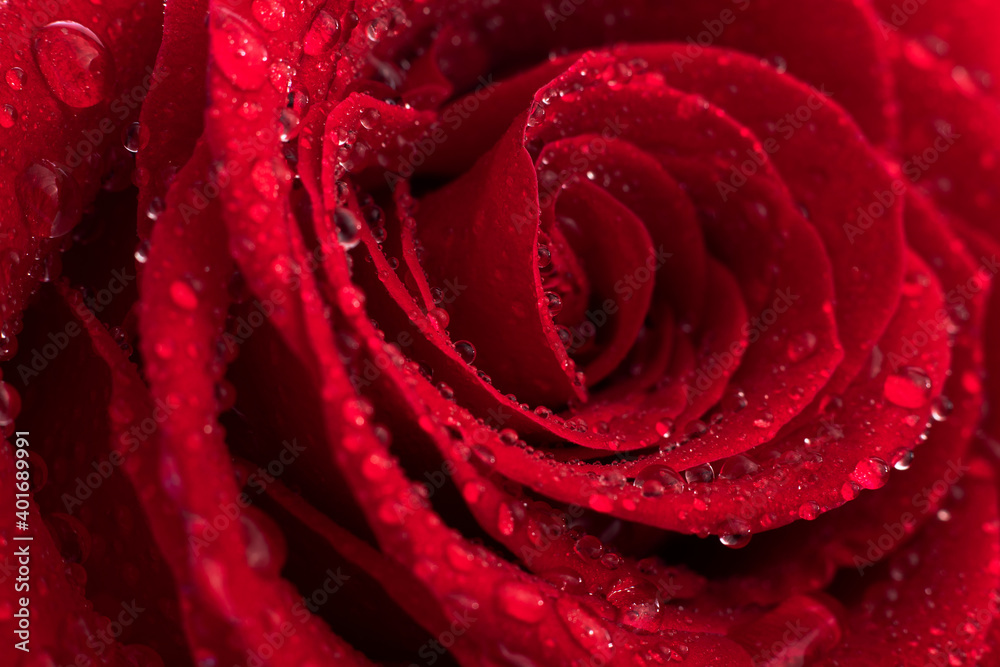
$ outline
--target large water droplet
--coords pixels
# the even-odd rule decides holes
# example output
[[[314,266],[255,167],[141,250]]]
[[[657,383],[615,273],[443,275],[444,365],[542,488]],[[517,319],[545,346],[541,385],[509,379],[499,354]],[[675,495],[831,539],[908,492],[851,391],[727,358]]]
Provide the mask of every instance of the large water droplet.
[[[304,50],[307,55],[314,56],[320,56],[333,45],[340,33],[340,24],[338,20],[325,10],[321,10],[313,21],[304,39]]]
[[[738,549],[746,546],[750,542],[751,536],[751,526],[746,521],[739,519],[731,519],[722,526],[719,540],[723,545],[734,549]]]
[[[16,91],[20,91],[23,87],[24,73],[22,69],[17,67],[13,67],[6,72],[5,77],[6,82],[10,88]]]
[[[908,408],[918,408],[926,405],[930,398],[932,382],[927,373],[922,369],[914,367],[905,367],[898,372],[887,377],[884,384],[884,395],[888,401],[898,406]]]
[[[79,221],[82,211],[81,196],[76,181],[61,168],[46,160],[31,164],[19,177],[15,189],[18,200],[27,219],[33,235],[51,238],[62,237],[72,230]]]
[[[5,427],[13,424],[19,413],[21,408],[21,399],[19,394],[13,386],[6,382],[0,380],[0,427]]]
[[[465,363],[472,364],[476,357],[476,349],[471,342],[462,340],[464,341],[459,341],[454,344],[455,349]]]
[[[247,507],[239,518],[246,547],[246,557],[249,566],[256,571],[275,577],[280,573],[286,559],[287,549],[283,535],[280,529],[267,515],[253,507]]]
[[[678,493],[684,490],[685,485],[683,480],[677,472],[668,466],[653,464],[640,471],[633,482],[635,486],[640,488],[643,495],[649,497],[658,497],[668,491]]]
[[[724,461],[719,474],[719,478],[730,480],[738,479],[748,475],[756,473],[759,469],[759,465],[751,459],[744,455],[736,455],[729,458]]]
[[[704,463],[684,471],[685,480],[690,484],[695,483],[711,483],[715,478],[714,470],[710,463]]]
[[[790,361],[797,363],[811,356],[816,349],[817,345],[817,338],[812,332],[803,332],[792,337],[788,344],[787,353]]]
[[[95,33],[78,23],[67,21],[58,21],[48,24],[39,30],[33,44],[33,50],[36,62],[46,82],[56,97],[69,106],[77,108],[87,108],[109,98],[115,82],[115,67],[109,51]]]
[[[858,462],[850,477],[855,482],[860,486],[866,489],[877,489],[883,487],[888,480],[890,471],[888,464],[883,460],[876,457],[872,457]]]
[[[360,231],[361,227],[357,217],[349,210],[345,208],[337,207],[334,211],[333,219],[336,231],[338,241],[345,249],[349,250],[357,246],[360,241]]]
[[[509,581],[500,585],[498,593],[498,602],[501,610],[510,617],[528,623],[536,623],[545,615],[545,601],[536,586],[518,581]]]
[[[213,29],[211,33],[211,55],[214,62],[233,85],[241,90],[255,90],[261,87],[268,78],[268,54],[266,46],[258,36],[256,30],[243,19],[228,9],[219,9],[213,16]]]
[[[5,104],[0,110],[0,127],[8,129],[12,128],[16,124],[18,117],[17,111],[11,104]]]

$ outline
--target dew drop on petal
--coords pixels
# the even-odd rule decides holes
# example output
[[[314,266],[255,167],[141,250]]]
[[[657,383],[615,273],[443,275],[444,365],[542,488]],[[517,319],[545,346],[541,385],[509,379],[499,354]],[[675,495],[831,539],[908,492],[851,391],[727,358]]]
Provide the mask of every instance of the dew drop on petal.
[[[535,623],[542,619],[546,612],[545,605],[545,600],[536,586],[518,581],[509,581],[501,584],[496,595],[500,610],[510,617],[526,623]]]
[[[915,456],[913,451],[907,448],[899,448],[890,455],[890,462],[895,469],[901,471],[909,469]]]
[[[255,90],[260,88],[268,78],[269,70],[269,58],[267,48],[255,29],[242,18],[228,9],[220,8],[212,15],[213,27],[210,32],[212,60],[227,79],[236,87],[242,90]]]
[[[890,470],[887,463],[882,459],[875,457],[871,457],[858,462],[851,474],[851,480],[855,482],[864,489],[877,489],[883,487],[888,480]]]
[[[940,395],[933,400],[931,404],[931,415],[934,420],[938,422],[945,422],[954,409],[954,405],[952,401],[943,395]]]
[[[931,379],[924,370],[914,367],[906,367],[886,378],[884,385],[884,396],[890,402],[901,407],[914,409],[926,405],[930,399],[932,384]]]
[[[751,536],[751,526],[746,521],[739,519],[732,519],[724,523],[720,530],[720,535],[719,540],[723,545],[734,549],[738,549],[746,546],[750,542]]]
[[[856,499],[860,493],[861,489],[859,485],[851,480],[843,484],[841,488],[841,497],[846,501],[848,501]]]
[[[821,511],[820,505],[814,501],[807,501],[800,506],[798,512],[800,518],[809,521],[815,520],[820,515]]]
[[[643,495],[649,497],[658,497],[667,492],[678,493],[684,491],[685,483],[681,476],[673,469],[665,465],[653,464],[643,469],[636,475],[633,484],[640,489]]]
[[[5,427],[10,426],[19,415],[21,408],[21,398],[17,390],[11,385],[4,381],[0,381],[0,427]]]
[[[788,343],[787,352],[789,360],[794,363],[800,362],[806,359],[815,352],[817,345],[817,337],[812,332],[802,332],[791,337]]]
[[[303,47],[306,54],[310,56],[319,56],[330,49],[339,36],[340,32],[340,24],[338,20],[325,10],[321,10],[317,15],[306,34]]]
[[[138,122],[134,122],[123,130],[123,145],[129,152],[136,153],[148,144],[149,136],[149,130]]]
[[[604,552],[604,546],[598,538],[592,535],[584,535],[575,542],[574,551],[580,556],[587,559],[596,560],[600,558]]]
[[[735,455],[725,460],[722,465],[719,475],[720,479],[735,480],[756,473],[759,469],[759,465],[747,456],[743,455]]]
[[[468,341],[461,340],[454,344],[455,349],[463,361],[468,364],[472,364],[475,360],[476,356],[476,349],[472,343]]]
[[[340,207],[334,209],[333,220],[336,232],[338,243],[346,249],[349,250],[357,246],[360,242],[360,235],[361,225],[356,215],[348,209]]]
[[[198,304],[198,298],[193,288],[187,282],[180,280],[174,280],[169,287],[170,296],[173,302],[179,307],[185,310],[193,310],[197,308]]]
[[[88,108],[108,99],[115,83],[115,67],[110,52],[96,34],[79,23],[68,21],[59,21],[48,24],[39,30],[33,43],[33,54],[44,79],[57,98],[69,106],[76,108]]]
[[[5,104],[0,110],[0,127],[9,129],[15,126],[18,119],[18,114],[16,109],[10,104]]]
[[[592,494],[588,499],[588,504],[590,508],[596,511],[605,513],[610,512],[614,509],[614,503],[608,496],[598,493],[596,494]]]
[[[658,436],[662,438],[670,438],[674,430],[674,421],[667,419],[656,422],[655,429]]]
[[[76,181],[58,166],[48,161],[43,160],[32,164],[19,176],[16,185],[17,198],[28,221],[33,234],[50,238],[62,237],[71,231],[79,221],[82,213],[81,195]]]
[[[8,86],[15,91],[19,91],[23,89],[24,72],[21,68],[17,67],[9,68],[5,75],[5,80]]]
[[[684,475],[687,483],[691,484],[696,483],[707,483],[712,482],[715,478],[714,469],[710,463],[704,463],[684,471]]]

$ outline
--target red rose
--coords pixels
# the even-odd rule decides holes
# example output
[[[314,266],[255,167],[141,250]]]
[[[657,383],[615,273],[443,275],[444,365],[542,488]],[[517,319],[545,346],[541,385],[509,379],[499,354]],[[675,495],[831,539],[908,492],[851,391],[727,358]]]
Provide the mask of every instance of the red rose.
[[[997,665],[1000,561],[997,488],[1000,298],[989,286],[1000,266],[997,8],[982,0],[606,2],[367,2],[54,0],[0,8],[3,237],[0,422],[7,440],[0,452],[0,619],[3,665],[574,665]]]

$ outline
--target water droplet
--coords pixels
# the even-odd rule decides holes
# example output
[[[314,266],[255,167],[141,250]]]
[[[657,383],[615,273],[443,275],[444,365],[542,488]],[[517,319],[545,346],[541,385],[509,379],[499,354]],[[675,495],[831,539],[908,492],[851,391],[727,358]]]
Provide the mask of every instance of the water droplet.
[[[170,296],[173,302],[179,307],[186,310],[195,310],[198,306],[198,298],[194,290],[188,282],[179,280],[174,280],[169,287]]]
[[[550,314],[554,316],[560,312],[563,304],[560,296],[554,292],[545,292],[546,306]]]
[[[275,31],[280,29],[285,15],[285,8],[281,3],[274,0],[254,0],[251,8],[254,16],[258,23],[267,31]]]
[[[814,520],[821,514],[821,507],[816,501],[807,501],[801,505],[798,511],[799,517],[805,520],[810,521]]]
[[[498,591],[498,602],[501,610],[509,616],[526,623],[535,623],[542,619],[546,612],[545,601],[537,587],[533,585],[517,581],[509,581],[501,584]]]
[[[5,104],[0,110],[0,127],[9,129],[15,126],[18,119],[18,114],[15,108],[9,104]]]
[[[592,494],[588,499],[588,504],[592,510],[604,513],[611,512],[614,508],[614,503],[607,495],[599,494]]]
[[[636,475],[633,484],[640,489],[643,495],[649,497],[657,497],[667,492],[680,493],[685,489],[685,483],[681,476],[673,469],[664,465],[653,464],[643,469]]]
[[[6,427],[12,425],[19,414],[21,409],[21,398],[17,390],[11,385],[4,381],[0,381],[0,427]]]
[[[282,532],[275,522],[262,512],[252,507],[247,507],[240,516],[240,520],[246,549],[246,557],[248,565],[256,571],[273,577],[277,577],[285,563],[287,548]]]
[[[338,241],[345,249],[349,250],[357,246],[360,241],[360,235],[361,225],[356,215],[348,209],[340,207],[336,207],[334,211],[333,219]]]
[[[931,415],[934,420],[938,422],[945,422],[954,409],[954,405],[952,401],[943,395],[940,395],[933,400],[931,404]]]
[[[685,480],[690,484],[695,483],[711,483],[715,478],[714,469],[710,463],[704,463],[684,471]]]
[[[580,606],[567,598],[559,598],[557,602],[557,608],[565,625],[580,646],[589,652],[601,656],[604,665],[615,649],[610,632],[600,620]]]
[[[339,20],[325,10],[321,10],[313,21],[304,39],[304,52],[310,56],[319,56],[332,47],[340,33],[340,25]]]
[[[149,130],[138,122],[132,122],[123,132],[123,145],[129,152],[136,153],[148,144],[149,136]]]
[[[662,438],[670,438],[674,430],[674,421],[667,419],[659,421],[654,425],[657,435]]]
[[[788,345],[787,352],[789,360],[794,363],[801,362],[810,356],[815,352],[817,345],[817,338],[812,332],[801,332],[790,339]]]
[[[872,457],[858,462],[851,474],[851,480],[855,482],[864,489],[877,489],[883,487],[888,480],[890,470],[887,463],[883,460],[876,457]]]
[[[360,121],[361,124],[365,129],[372,130],[378,126],[381,117],[379,111],[374,108],[368,108],[361,114]]]
[[[386,33],[388,28],[386,21],[380,17],[369,22],[366,29],[366,35],[370,41],[375,42],[379,41]]]
[[[884,384],[884,395],[888,401],[898,406],[908,408],[918,408],[926,405],[930,398],[932,383],[927,373],[922,369],[914,367],[905,367],[898,372],[887,377]]]
[[[854,482],[849,481],[844,483],[841,489],[841,495],[844,500],[848,501],[856,499],[860,493],[860,487]]]
[[[890,456],[890,462],[895,469],[901,471],[909,469],[915,456],[913,451],[907,448],[901,448],[894,451]]]
[[[551,264],[551,251],[549,247],[545,245],[539,245],[537,248],[538,268],[543,269],[547,267]]]
[[[32,164],[19,176],[16,188],[17,197],[34,235],[52,238],[62,237],[71,231],[79,221],[82,211],[81,197],[76,181],[58,166],[48,161],[43,160]]]
[[[165,210],[166,206],[162,198],[158,197],[153,197],[150,202],[145,215],[152,221],[156,221]]]
[[[454,344],[455,349],[463,361],[468,364],[472,364],[476,357],[476,349],[472,343],[468,341],[461,340]]]
[[[734,549],[738,549],[746,546],[750,542],[751,536],[751,526],[746,521],[739,519],[731,519],[723,524],[720,530],[720,535],[719,540],[723,545]]]
[[[604,552],[604,546],[598,538],[592,535],[585,535],[577,540],[574,546],[574,551],[580,556],[587,559],[596,560],[602,556]]]
[[[13,67],[6,71],[5,78],[6,82],[10,88],[16,91],[23,90],[24,72],[20,67]]]
[[[267,79],[269,71],[268,62],[269,57],[265,44],[257,35],[257,31],[242,18],[228,9],[220,8],[213,15],[213,28],[210,32],[211,36],[211,52],[215,63],[221,71],[234,86],[242,90],[255,90],[261,87]]]
[[[544,105],[534,104],[527,120],[527,127],[534,127],[540,124],[544,118],[546,113]]]
[[[765,429],[770,428],[774,422],[774,417],[772,413],[764,410],[753,422],[753,424],[756,428]]]
[[[281,110],[279,117],[279,121],[281,128],[279,135],[279,139],[283,142],[288,142],[295,138],[299,133],[299,128],[301,120],[299,114],[289,107]]]
[[[730,480],[738,479],[748,475],[756,473],[759,469],[759,465],[747,456],[743,455],[736,455],[729,458],[724,461],[719,474],[719,478]]]
[[[49,24],[39,30],[33,44],[33,51],[36,62],[47,84],[58,99],[73,108],[88,108],[108,98],[115,84],[115,67],[109,51],[95,33],[78,23],[69,21],[58,21]]]
[[[148,261],[149,251],[150,244],[148,240],[143,240],[138,243],[134,252],[134,258],[137,263],[144,264]]]

